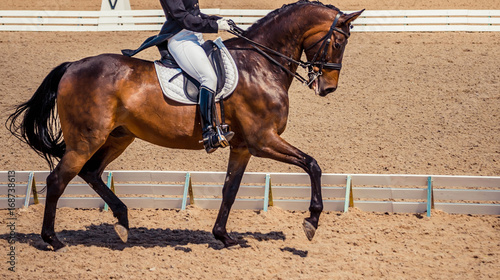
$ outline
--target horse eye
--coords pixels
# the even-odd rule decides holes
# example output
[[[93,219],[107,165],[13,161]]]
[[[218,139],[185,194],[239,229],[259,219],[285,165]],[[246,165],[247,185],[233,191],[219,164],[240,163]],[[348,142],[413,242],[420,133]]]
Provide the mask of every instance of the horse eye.
[[[340,49],[341,47],[342,46],[338,43],[335,43],[334,48],[336,49]]]

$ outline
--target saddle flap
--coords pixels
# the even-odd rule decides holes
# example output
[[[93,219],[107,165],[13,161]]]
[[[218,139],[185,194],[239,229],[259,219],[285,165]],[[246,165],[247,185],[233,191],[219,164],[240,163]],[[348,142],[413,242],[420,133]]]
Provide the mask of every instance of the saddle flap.
[[[197,80],[188,75],[184,73],[184,92],[186,96],[189,100],[194,102],[198,102],[198,100],[200,84]]]
[[[165,61],[155,61],[155,67],[161,87],[166,97],[184,104],[197,104],[200,84],[197,80],[189,76],[178,67],[172,67],[172,62],[165,65]],[[206,52],[217,76],[217,92],[216,99],[226,98],[235,90],[238,80],[238,73],[236,65],[231,55],[219,37],[216,41],[206,41],[202,46]]]

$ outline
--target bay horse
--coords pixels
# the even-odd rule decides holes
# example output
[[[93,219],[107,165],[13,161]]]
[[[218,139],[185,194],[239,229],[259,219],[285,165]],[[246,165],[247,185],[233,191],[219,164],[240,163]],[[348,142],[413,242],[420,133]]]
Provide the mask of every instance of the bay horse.
[[[57,203],[69,182],[77,175],[84,179],[109,206],[117,220],[115,230],[123,242],[127,241],[129,226],[127,206],[102,182],[101,176],[106,166],[115,159],[137,138],[168,148],[202,150],[202,134],[197,106],[177,103],[164,97],[152,62],[115,54],[102,54],[73,62],[63,63],[51,71],[30,99],[17,107],[6,123],[8,129],[47,160],[52,171],[47,178],[47,192],[41,236],[56,251],[66,247],[57,237],[54,228]],[[310,177],[311,189],[310,216],[304,219],[303,227],[309,241],[315,234],[323,207],[321,191],[321,170],[316,160],[280,138],[285,129],[289,110],[288,92],[299,65],[289,61],[300,61],[301,55],[305,52],[310,70],[310,88],[322,97],[336,90],[344,51],[350,32],[351,24],[363,11],[345,14],[333,6],[303,0],[275,10],[258,21],[242,34],[245,38],[232,38],[225,42],[239,69],[239,80],[235,92],[224,101],[226,122],[236,134],[230,142],[230,153],[221,206],[213,230],[213,235],[228,248],[239,244],[227,234],[226,224],[250,156],[269,158],[301,167]],[[270,54],[254,44],[260,44],[283,55]]]

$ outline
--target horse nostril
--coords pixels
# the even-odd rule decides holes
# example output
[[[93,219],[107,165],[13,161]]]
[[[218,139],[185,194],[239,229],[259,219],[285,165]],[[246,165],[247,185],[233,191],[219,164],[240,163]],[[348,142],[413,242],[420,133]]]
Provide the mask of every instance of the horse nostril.
[[[325,96],[336,91],[337,87],[329,87],[331,88],[327,88],[319,95],[321,96]]]

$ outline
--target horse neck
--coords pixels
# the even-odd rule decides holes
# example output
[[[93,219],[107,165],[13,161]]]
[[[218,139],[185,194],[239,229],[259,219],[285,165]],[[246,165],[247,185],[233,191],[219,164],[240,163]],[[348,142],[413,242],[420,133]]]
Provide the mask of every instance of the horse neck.
[[[322,8],[311,5],[304,7],[297,7],[297,9],[291,9],[285,13],[279,14],[261,25],[261,26],[252,30],[247,36],[253,40],[266,46],[280,53],[297,61],[300,61],[304,48],[304,41],[311,32],[327,20],[321,20],[322,17],[329,12]],[[288,63],[286,59],[274,57],[283,65],[295,73],[299,65],[292,63]],[[294,78],[290,77],[290,85]]]

